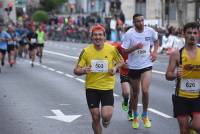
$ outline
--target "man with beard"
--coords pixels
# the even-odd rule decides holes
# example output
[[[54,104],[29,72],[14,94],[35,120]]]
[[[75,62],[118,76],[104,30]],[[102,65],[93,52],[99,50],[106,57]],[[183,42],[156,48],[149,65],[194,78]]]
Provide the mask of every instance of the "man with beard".
[[[183,28],[185,40],[185,45],[181,50],[177,50],[173,52],[170,56],[169,63],[166,73],[166,79],[172,81],[172,80],[176,80],[176,88],[175,93],[172,97],[173,104],[174,116],[177,120],[179,125],[180,130],[180,134],[191,134],[191,128],[194,134],[194,129],[199,134],[200,132],[200,49],[197,45],[198,38],[199,40],[198,33],[199,27],[197,23],[193,22],[185,24],[184,29]]]
[[[115,83],[115,77],[114,75],[119,68],[124,64],[122,56],[119,53],[115,47],[105,42],[106,35],[105,34],[105,29],[102,25],[98,24],[97,23],[94,27],[93,25],[91,32],[92,32],[91,36],[93,44],[91,44],[85,48],[84,48],[79,57],[78,63],[77,64],[74,70],[74,74],[79,75],[86,75],[86,80],[85,84],[86,90],[86,96],[87,102],[92,118],[92,126],[94,133],[95,134],[102,134],[102,128],[100,122],[102,118],[102,125],[106,128],[109,124],[112,116],[113,110],[114,101],[113,90]],[[99,106],[100,104],[101,102],[101,107]]]
[[[144,26],[144,17],[140,14],[135,14],[133,17],[133,21],[134,27],[133,27],[126,32],[122,41],[122,46],[124,50],[128,55],[128,70],[129,68],[128,74],[130,82],[130,84],[132,88],[132,108],[134,113],[134,118],[132,122],[132,127],[136,129],[139,128],[139,114],[137,111],[138,98],[140,90],[140,86],[141,87],[142,93],[142,97],[143,109],[142,118],[144,125],[145,128],[149,128],[151,127],[151,123],[149,118],[147,112],[149,101],[149,87],[150,87],[152,71],[153,61],[155,61],[157,57],[157,50],[159,45],[158,42],[158,36],[157,32],[153,29],[149,27]],[[150,48],[154,48],[153,50]]]

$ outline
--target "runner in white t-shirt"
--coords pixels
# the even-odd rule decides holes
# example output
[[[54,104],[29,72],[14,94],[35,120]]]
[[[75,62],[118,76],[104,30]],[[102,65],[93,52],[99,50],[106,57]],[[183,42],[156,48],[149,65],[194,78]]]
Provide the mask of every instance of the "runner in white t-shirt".
[[[156,60],[157,56],[157,50],[159,45],[158,42],[158,35],[156,31],[149,27],[144,26],[144,17],[140,14],[135,14],[133,17],[133,21],[134,27],[132,28],[126,33],[122,42],[122,46],[125,50],[124,51],[129,54],[128,55],[128,63],[130,83],[132,87],[133,93],[132,100],[133,104],[132,106],[134,113],[134,119],[132,123],[132,127],[134,128],[138,128],[139,126],[139,115],[137,111],[138,98],[139,94],[140,86],[141,84],[142,94],[143,110],[142,117],[144,125],[144,127],[148,127],[147,128],[151,127],[151,123],[148,117],[147,112],[149,101],[149,94],[148,92],[151,80],[151,76],[153,63],[152,62]],[[153,44],[154,49],[152,52],[151,50]]]

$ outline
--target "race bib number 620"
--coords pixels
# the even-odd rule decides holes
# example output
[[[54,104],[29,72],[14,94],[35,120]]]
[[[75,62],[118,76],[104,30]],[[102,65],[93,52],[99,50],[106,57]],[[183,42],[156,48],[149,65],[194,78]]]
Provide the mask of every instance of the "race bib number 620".
[[[200,79],[181,79],[181,89],[188,91],[195,92],[199,92],[200,90]]]

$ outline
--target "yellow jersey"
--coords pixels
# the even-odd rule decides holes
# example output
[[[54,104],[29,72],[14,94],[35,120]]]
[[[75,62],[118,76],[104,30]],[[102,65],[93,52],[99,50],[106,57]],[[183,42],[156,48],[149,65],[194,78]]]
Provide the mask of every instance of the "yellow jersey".
[[[115,81],[115,76],[110,74],[108,71],[108,70],[113,68],[116,63],[118,63],[123,60],[122,56],[120,54],[117,49],[113,46],[107,43],[104,43],[104,45],[102,49],[100,50],[96,50],[93,44],[88,44],[90,45],[85,48],[84,48],[79,57],[78,64],[81,67],[87,66],[91,66],[91,70],[92,70],[90,73],[86,74],[86,81],[85,85],[86,89],[88,88],[92,89],[103,90],[110,90],[114,89]]]
[[[183,68],[183,76],[179,79],[177,80],[177,84],[176,89],[178,96],[184,97],[187,98],[199,98],[200,96],[200,49],[198,46],[197,49],[197,54],[195,58],[190,58],[185,48],[183,48],[180,52],[180,62]]]

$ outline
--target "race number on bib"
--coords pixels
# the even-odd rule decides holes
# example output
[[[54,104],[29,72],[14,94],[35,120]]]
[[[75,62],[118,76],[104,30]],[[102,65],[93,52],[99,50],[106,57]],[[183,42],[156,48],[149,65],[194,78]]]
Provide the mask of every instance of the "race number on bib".
[[[36,39],[34,38],[32,38],[31,41],[31,43],[36,43]]]
[[[92,73],[93,72],[108,72],[108,61],[106,60],[92,60],[91,63],[92,68],[91,66]]]
[[[147,54],[145,53],[147,53],[145,49],[140,49],[136,51],[137,55],[143,56]]]
[[[200,79],[181,79],[181,89],[189,92],[199,92],[200,90]]]
[[[8,41],[8,45],[14,45],[16,43],[13,41]]]
[[[135,51],[135,55],[142,57],[148,56],[149,55],[149,51],[150,51],[148,46],[145,46],[141,49],[139,49]]]

